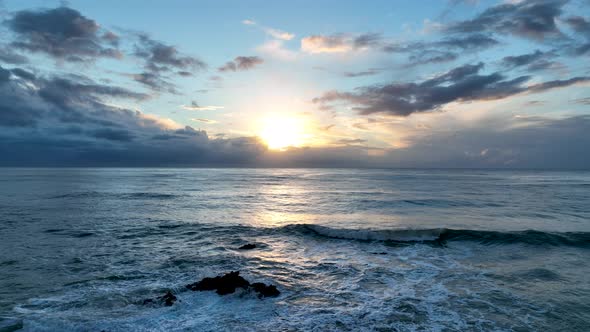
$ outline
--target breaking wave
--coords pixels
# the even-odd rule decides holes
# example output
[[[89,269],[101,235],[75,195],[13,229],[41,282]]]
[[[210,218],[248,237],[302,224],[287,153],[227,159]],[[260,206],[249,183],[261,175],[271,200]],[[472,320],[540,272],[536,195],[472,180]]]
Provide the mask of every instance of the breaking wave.
[[[441,244],[451,241],[470,241],[488,245],[495,245],[519,243],[528,245],[545,246],[555,246],[590,247],[590,232],[566,232],[562,233],[535,231],[531,230],[510,232],[458,229],[439,228],[431,229],[399,229],[395,230],[377,229],[343,229],[311,224],[286,225],[284,228],[306,233],[312,233],[317,235],[331,238],[352,240],[367,241],[408,242],[427,242]]]

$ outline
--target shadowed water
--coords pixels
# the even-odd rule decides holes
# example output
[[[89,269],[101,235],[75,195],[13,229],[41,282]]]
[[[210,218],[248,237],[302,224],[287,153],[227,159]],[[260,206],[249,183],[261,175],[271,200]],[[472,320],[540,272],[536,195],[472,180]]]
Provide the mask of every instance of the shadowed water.
[[[445,330],[582,330],[590,324],[590,269],[587,265],[590,249],[590,172],[578,172],[403,170],[244,169],[0,169],[0,315],[23,319],[24,330],[106,330],[110,331],[195,329],[200,330],[298,330],[333,331],[362,329],[384,331]],[[261,300],[246,291],[221,297],[212,292],[189,292],[183,285],[231,270],[238,270],[248,279],[276,284],[283,294],[277,298]],[[145,307],[141,300],[160,295],[171,288],[180,300],[172,307]],[[246,243],[257,243],[257,249],[246,252],[236,249]]]

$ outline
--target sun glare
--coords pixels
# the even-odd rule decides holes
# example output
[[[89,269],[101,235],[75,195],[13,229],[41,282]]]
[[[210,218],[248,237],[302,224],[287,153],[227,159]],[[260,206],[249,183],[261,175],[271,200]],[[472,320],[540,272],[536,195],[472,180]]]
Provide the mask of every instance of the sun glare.
[[[275,150],[283,150],[289,147],[298,147],[305,143],[304,142],[306,137],[304,124],[302,120],[294,117],[273,117],[263,120],[259,135],[269,148]]]

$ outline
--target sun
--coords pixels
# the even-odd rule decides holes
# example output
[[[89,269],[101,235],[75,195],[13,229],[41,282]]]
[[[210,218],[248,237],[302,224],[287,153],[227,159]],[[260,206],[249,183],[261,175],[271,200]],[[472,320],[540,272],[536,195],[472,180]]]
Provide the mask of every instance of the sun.
[[[284,150],[289,147],[298,147],[305,143],[306,136],[304,122],[299,118],[283,116],[283,117],[275,116],[273,117],[265,118],[262,122],[261,128],[259,134],[260,138],[264,141],[269,148],[275,150]]]

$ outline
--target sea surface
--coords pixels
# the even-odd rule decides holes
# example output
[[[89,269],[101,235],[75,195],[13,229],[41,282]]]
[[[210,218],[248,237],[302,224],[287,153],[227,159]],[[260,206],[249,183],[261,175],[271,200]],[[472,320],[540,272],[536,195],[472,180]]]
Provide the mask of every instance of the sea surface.
[[[22,325],[24,331],[518,331],[590,331],[590,172],[493,171],[489,170],[370,170],[334,169],[16,169],[0,168],[0,316]],[[184,285],[231,271],[239,271],[244,278],[278,286],[280,297],[259,299],[255,294],[241,290],[227,296],[187,290]],[[169,289],[179,298],[173,306],[143,305],[143,300],[163,295]],[[246,251],[237,249],[250,242],[258,248]]]

